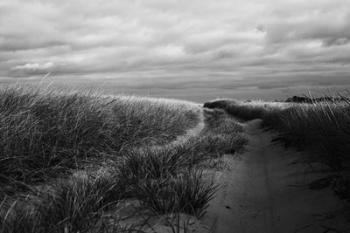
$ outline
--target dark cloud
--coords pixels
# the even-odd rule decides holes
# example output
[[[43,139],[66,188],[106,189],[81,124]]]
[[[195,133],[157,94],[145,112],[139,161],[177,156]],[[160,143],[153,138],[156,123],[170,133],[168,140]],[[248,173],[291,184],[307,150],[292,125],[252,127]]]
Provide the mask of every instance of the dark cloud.
[[[350,42],[350,37],[343,37],[335,38],[329,37],[331,38],[327,38],[323,40],[323,44],[326,46],[339,46],[347,44]]]

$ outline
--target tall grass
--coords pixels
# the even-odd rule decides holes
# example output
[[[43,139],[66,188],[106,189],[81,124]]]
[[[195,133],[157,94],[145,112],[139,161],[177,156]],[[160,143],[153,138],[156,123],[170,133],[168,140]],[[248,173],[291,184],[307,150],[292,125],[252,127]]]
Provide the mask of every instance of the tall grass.
[[[124,184],[126,196],[140,199],[147,206],[154,211],[161,214],[176,212],[182,212],[200,217],[204,215],[208,203],[213,196],[217,188],[213,183],[205,181],[202,176],[201,167],[202,164],[214,158],[216,159],[226,153],[233,153],[241,150],[246,143],[246,139],[240,134],[244,129],[237,122],[222,113],[214,112],[206,116],[206,128],[198,135],[181,144],[175,146],[155,147],[151,147],[131,150],[123,157],[123,161],[118,167],[119,180]]]
[[[319,102],[311,104],[294,105],[280,112],[275,110],[264,116],[264,126],[280,131],[280,139],[288,146],[293,146],[302,149],[311,149],[317,153],[316,161],[326,164],[335,170],[341,170],[348,167],[350,147],[350,106],[347,102],[337,103],[332,103],[328,102],[324,103]]]
[[[51,188],[55,192],[51,193],[41,192],[40,197],[42,201],[38,204],[37,208],[38,214],[41,219],[40,226],[50,232],[61,232],[63,228],[65,231],[72,232],[82,231],[84,229],[88,229],[96,225],[97,221],[102,217],[103,211],[111,207],[121,198],[123,191],[119,189],[117,180],[112,176],[104,174],[96,177],[92,177],[85,173],[81,173],[68,180],[61,180],[55,183]]]
[[[186,102],[121,96],[112,97],[78,93],[36,92],[18,89],[0,89],[0,233],[89,232],[140,232],[138,227],[122,227],[115,213],[118,202],[130,198],[139,200],[145,208],[153,210],[155,214],[185,213],[201,217],[218,187],[203,177],[200,165],[213,157],[217,158],[225,153],[232,153],[241,150],[246,141],[240,134],[242,130],[241,126],[227,116],[217,112],[206,118],[206,127],[201,133],[179,143],[170,143],[188,129],[197,125],[201,117],[202,112],[198,105]]]
[[[241,152],[247,142],[246,138],[242,135],[243,131],[242,125],[237,122],[237,120],[232,118],[224,112],[216,110],[212,111],[205,110],[205,114],[207,115],[206,120],[206,128],[198,140],[198,146],[197,150],[209,153],[214,157],[220,157],[225,154],[233,154],[237,152]]]
[[[146,180],[146,182],[140,183],[138,187],[140,194],[139,198],[154,211],[161,214],[172,213],[184,213],[193,215],[199,218],[203,216],[210,200],[212,199],[216,191],[217,187],[212,183],[205,182],[202,177],[202,172],[190,170],[189,171],[175,175],[157,179]]]
[[[256,101],[250,102],[242,102],[227,100],[223,100],[211,102],[208,106],[221,108],[225,110],[230,114],[245,120],[249,120],[261,118],[263,127],[277,131],[280,136],[274,141],[280,141],[287,147],[292,146],[300,150],[307,150],[311,152],[304,161],[309,164],[318,163],[322,164],[337,174],[325,178],[337,196],[343,199],[350,199],[350,179],[349,175],[350,167],[350,102],[348,97],[344,96],[340,96],[334,98],[330,97],[320,98],[321,101],[311,101],[311,103],[285,103]]]
[[[0,232],[3,233],[35,233],[44,233],[87,232],[95,227],[98,223],[104,219],[105,211],[111,208],[120,200],[123,190],[119,190],[118,181],[114,177],[108,174],[103,174],[93,177],[84,172],[80,172],[69,179],[61,179],[50,185],[45,189],[38,190],[37,192],[28,194],[26,197],[18,198],[14,201],[4,199],[0,208],[4,212],[0,214]]]
[[[142,181],[146,179],[155,179],[177,174],[180,170],[189,169],[205,159],[206,158],[198,155],[199,151],[196,151],[196,142],[183,144],[175,147],[151,148],[136,149],[130,151],[125,154],[123,161],[119,166],[118,174],[122,177],[120,179],[128,183],[128,185],[132,185],[136,182]]]
[[[341,97],[342,101],[316,101],[309,104],[305,103],[301,104],[283,103],[272,103],[259,101],[251,102],[242,102],[226,100],[220,101],[221,106],[229,113],[233,115],[246,120],[250,120],[259,118],[263,120],[263,126],[270,129],[276,130],[280,135],[279,140],[283,141],[286,146],[293,146],[299,149],[312,149],[317,154],[313,158],[314,162],[320,162],[327,165],[334,170],[341,170],[348,167],[350,147],[350,103],[347,98]]]
[[[204,213],[208,203],[214,195],[216,189],[215,185],[203,179],[200,169],[197,165],[209,159],[205,152],[198,150],[198,146],[194,140],[189,142],[175,147],[166,147],[157,149],[151,148],[131,151],[124,157],[124,161],[118,166],[118,179],[121,183],[120,187],[124,187],[124,193],[125,197],[141,200],[143,204],[158,214],[182,212],[194,215],[201,217]]]
[[[127,195],[125,181],[119,181],[121,175],[117,173],[120,160],[136,148],[149,148],[153,145],[161,146],[171,141],[199,122],[201,111],[197,104],[181,101],[171,101],[138,97],[104,96],[88,93],[35,91],[21,88],[0,89],[0,229],[0,233],[33,232],[90,232],[98,226],[106,232],[119,227],[110,225],[104,216],[105,211]],[[71,175],[78,170],[83,170],[82,176]],[[107,171],[101,175],[97,171],[101,169]]]
[[[34,92],[21,89],[2,89],[0,93],[0,174],[2,183],[9,183],[13,180],[29,183],[41,182],[50,177],[55,177],[72,169],[80,168],[90,159],[108,155],[117,156],[121,150],[130,147],[154,143],[162,144],[173,139],[198,122],[198,108],[191,104],[179,102],[170,104],[139,98],[104,98],[90,94],[42,92]]]

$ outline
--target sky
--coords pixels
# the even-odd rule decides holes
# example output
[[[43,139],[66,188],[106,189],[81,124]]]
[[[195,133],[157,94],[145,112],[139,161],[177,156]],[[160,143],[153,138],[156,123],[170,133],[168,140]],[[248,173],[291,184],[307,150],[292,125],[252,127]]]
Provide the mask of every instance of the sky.
[[[179,0],[0,0],[0,80],[32,80],[36,78],[48,77],[52,80],[67,83],[113,83],[121,89],[153,90],[158,89],[186,92],[196,90],[212,88],[219,92],[231,91],[262,92],[298,88],[313,88],[350,87],[350,0]]]

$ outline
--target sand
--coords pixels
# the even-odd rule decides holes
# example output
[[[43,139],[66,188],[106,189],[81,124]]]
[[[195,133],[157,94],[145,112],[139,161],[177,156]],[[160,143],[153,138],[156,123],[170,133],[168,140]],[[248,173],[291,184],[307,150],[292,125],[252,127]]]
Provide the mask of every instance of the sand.
[[[213,176],[221,187],[216,196],[211,202],[206,216],[202,219],[202,223],[206,225],[212,233],[297,233],[350,232],[349,219],[347,221],[344,209],[344,202],[338,199],[329,188],[318,190],[310,190],[307,184],[321,175],[317,173],[310,173],[310,167],[304,164],[295,164],[294,162],[306,155],[292,150],[287,150],[280,145],[271,143],[275,134],[261,131],[259,119],[245,124],[245,128],[249,142],[246,152],[238,156],[226,155],[225,160],[228,165],[228,169],[218,172],[214,172]]]
[[[216,233],[342,233],[350,232],[349,220],[350,222],[349,212],[346,216],[345,202],[338,199],[330,188],[318,190],[312,190],[307,187],[310,182],[325,175],[325,173],[311,172],[310,167],[302,163],[294,163],[305,157],[304,153],[286,149],[280,145],[270,142],[277,135],[270,132],[264,132],[260,127],[261,121],[256,120],[243,123],[249,143],[243,153],[237,155],[227,154],[223,159],[226,164],[224,169],[210,169],[206,171],[208,179],[213,179],[220,187],[215,197],[210,203],[206,215],[199,220],[192,216],[181,214],[181,227],[186,221],[187,231],[181,229],[179,232]],[[141,229],[146,232],[177,232],[170,227],[169,223],[174,221],[170,215],[155,216],[147,220],[148,227]],[[139,216],[134,217],[124,222],[131,224],[144,221],[146,214],[138,209],[139,203],[128,200],[126,207],[121,209],[125,216],[139,212]],[[198,124],[168,146],[174,146],[200,134],[204,127],[204,122],[201,118]]]

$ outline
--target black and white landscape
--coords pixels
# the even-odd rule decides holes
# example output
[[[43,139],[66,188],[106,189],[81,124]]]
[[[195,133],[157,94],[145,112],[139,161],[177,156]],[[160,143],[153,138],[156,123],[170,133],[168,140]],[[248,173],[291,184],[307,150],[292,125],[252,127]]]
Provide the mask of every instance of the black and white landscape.
[[[0,0],[0,233],[84,233],[140,232],[259,233],[344,233],[350,231],[350,0],[344,0],[200,0]]]

